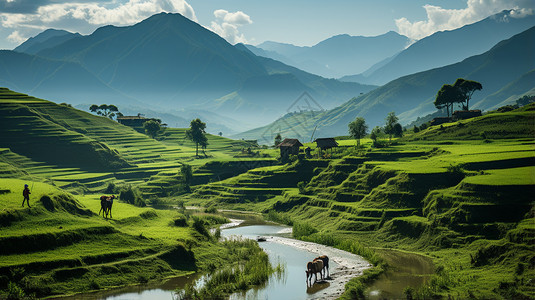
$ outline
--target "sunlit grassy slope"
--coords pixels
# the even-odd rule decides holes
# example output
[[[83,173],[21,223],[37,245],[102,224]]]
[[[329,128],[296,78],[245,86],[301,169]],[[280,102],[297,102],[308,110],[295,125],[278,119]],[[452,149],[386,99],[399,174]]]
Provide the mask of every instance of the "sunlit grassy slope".
[[[249,143],[207,134],[209,145],[205,151],[200,151],[200,158],[195,158],[195,144],[185,138],[185,129],[168,128],[156,141],[128,127],[106,118],[90,114],[64,105],[60,105],[2,88],[0,92],[0,160],[0,176],[25,178],[32,181],[49,180],[58,186],[68,188],[83,187],[84,193],[101,192],[109,182],[124,181],[137,184],[149,180],[151,176],[159,174],[177,174],[180,167],[185,163],[200,167],[210,161],[231,160],[249,147]],[[241,157],[240,160],[254,160],[258,157]],[[206,180],[214,174],[205,173]],[[153,193],[150,187],[146,193]]]
[[[328,241],[330,236],[360,241],[372,246],[403,249],[431,255],[440,270],[428,286],[418,291],[421,297],[435,297],[528,298],[535,297],[535,291],[528,282],[535,274],[532,267],[535,256],[533,236],[535,228],[533,209],[535,189],[535,114],[531,106],[507,113],[498,113],[441,126],[435,126],[416,134],[409,133],[386,148],[371,148],[370,140],[362,140],[363,148],[355,149],[355,140],[341,140],[339,149],[329,152],[331,159],[304,159],[285,166],[259,168],[229,179],[199,187],[186,200],[192,203],[242,209],[252,209],[266,213],[276,220],[294,223],[307,223],[319,232],[309,237]],[[303,182],[301,189],[297,188],[298,182]]]
[[[160,210],[136,207],[116,200],[113,206],[113,218],[105,219],[99,215],[100,201],[97,196],[74,196],[46,183],[31,184],[32,192],[30,199],[31,208],[21,206],[21,188],[27,181],[19,179],[4,179],[0,180],[0,203],[3,207],[0,212],[0,298],[22,296],[14,292],[19,289],[28,297],[41,297],[59,294],[84,292],[124,285],[141,284],[171,276],[187,275],[200,269],[206,270],[208,266],[219,266],[234,259],[235,253],[230,249],[201,234],[191,227],[191,219],[177,210]],[[200,214],[206,224],[223,217]],[[175,219],[186,220],[180,225],[176,226]]]

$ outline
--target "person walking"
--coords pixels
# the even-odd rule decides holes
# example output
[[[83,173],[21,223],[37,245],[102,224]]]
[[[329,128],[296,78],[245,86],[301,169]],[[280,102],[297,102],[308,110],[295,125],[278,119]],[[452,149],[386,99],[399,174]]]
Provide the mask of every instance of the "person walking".
[[[32,208],[31,207],[29,203],[29,196],[31,193],[29,188],[27,184],[25,184],[24,187],[23,194],[24,198],[22,203],[22,207],[24,207],[24,202],[27,201],[28,205],[28,207]]]

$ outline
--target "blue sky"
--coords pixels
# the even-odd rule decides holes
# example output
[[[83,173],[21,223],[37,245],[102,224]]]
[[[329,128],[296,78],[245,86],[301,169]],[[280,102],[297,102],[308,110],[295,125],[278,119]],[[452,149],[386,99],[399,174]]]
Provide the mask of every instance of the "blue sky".
[[[267,1],[249,0],[77,0],[73,1],[61,0],[0,0],[0,49],[12,49],[25,40],[48,28],[62,29],[83,34],[89,34],[99,27],[109,24],[121,26],[131,25],[159,12],[179,12],[225,38],[231,43],[244,42],[256,45],[268,40],[303,45],[313,45],[333,35],[342,34],[374,36],[393,30],[416,40],[440,30],[449,30],[478,21],[502,10],[516,8],[520,14],[532,14],[535,9],[535,1],[531,0],[334,0],[325,1],[305,0],[271,0]]]

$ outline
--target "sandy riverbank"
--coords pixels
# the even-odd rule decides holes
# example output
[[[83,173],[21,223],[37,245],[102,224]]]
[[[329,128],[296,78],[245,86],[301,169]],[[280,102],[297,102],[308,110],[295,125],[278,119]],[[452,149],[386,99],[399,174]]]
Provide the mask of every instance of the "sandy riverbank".
[[[327,255],[331,261],[336,262],[336,267],[330,267],[328,280],[320,281],[309,288],[309,295],[306,299],[336,299],[344,292],[346,283],[352,278],[362,275],[364,270],[372,267],[372,265],[360,256],[348,252],[324,245],[276,236],[264,236],[266,239],[266,243],[278,243],[297,248],[314,254],[318,256],[323,255]],[[221,226],[221,229],[225,229],[239,226],[244,220],[230,219],[231,222]],[[292,228],[286,228],[276,234],[291,234]]]
[[[301,249],[319,255],[327,255],[331,261],[338,263],[336,267],[330,269],[330,277],[322,282],[315,284],[320,291],[310,296],[309,299],[336,299],[344,292],[346,283],[352,278],[362,275],[364,270],[372,267],[372,265],[360,256],[341,250],[319,244],[292,239],[279,237],[269,237],[267,241],[283,244]],[[321,289],[324,285],[328,285],[328,287]],[[315,289],[314,285],[311,289]]]

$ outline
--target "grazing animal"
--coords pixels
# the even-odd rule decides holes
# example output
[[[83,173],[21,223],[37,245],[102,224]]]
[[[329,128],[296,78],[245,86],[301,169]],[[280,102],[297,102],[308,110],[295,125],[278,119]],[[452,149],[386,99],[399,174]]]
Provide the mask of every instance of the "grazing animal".
[[[323,276],[324,278],[328,278],[330,276],[329,271],[329,260],[328,256],[324,255],[323,255],[313,259],[316,260],[321,260],[323,263],[323,268],[322,273],[323,271]]]
[[[111,214],[112,210],[113,201],[115,198],[115,197],[113,194],[112,196],[108,197],[107,202],[106,200],[108,214],[110,215],[110,218],[112,218],[112,212]]]
[[[316,283],[317,279],[317,273],[321,273],[320,274],[321,279],[323,279],[321,271],[322,271],[323,267],[323,261],[321,260],[314,260],[313,262],[309,262],[308,261],[307,266],[306,274],[307,278],[306,280],[308,285],[309,281],[309,277],[310,279],[310,284],[312,285],[312,276],[314,273],[315,281]]]
[[[103,217],[107,218],[109,213],[111,219],[111,216],[112,218],[111,211],[113,203],[113,199],[115,199],[115,197],[114,195],[110,196],[106,196],[104,195],[100,197],[101,204],[101,208],[99,211],[99,216],[101,211],[103,212]]]
[[[101,209],[99,211],[99,216],[102,211],[103,213],[103,217],[106,217],[107,219],[107,199],[108,197],[104,195],[103,194],[100,198],[101,204]]]

